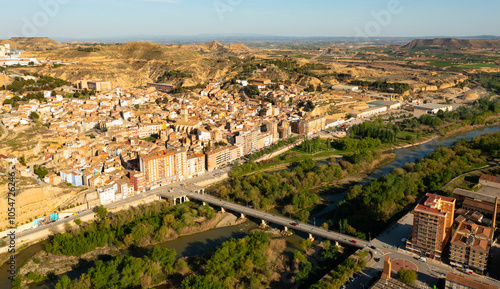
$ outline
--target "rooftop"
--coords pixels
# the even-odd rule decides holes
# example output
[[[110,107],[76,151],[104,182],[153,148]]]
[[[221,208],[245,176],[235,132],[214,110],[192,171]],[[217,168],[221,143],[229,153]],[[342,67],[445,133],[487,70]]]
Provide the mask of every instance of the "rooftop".
[[[479,281],[476,280],[464,275],[451,272],[449,272],[446,277],[447,282],[451,282],[459,284],[465,286],[469,288],[480,289],[498,289],[498,287],[493,285],[492,285]]]
[[[485,174],[482,174],[480,178],[480,180],[490,181],[491,182],[500,183],[500,177],[496,176],[489,175]]]
[[[458,195],[487,202],[491,203],[495,203],[495,198],[500,198],[500,189],[497,188],[484,186],[476,192],[471,191],[458,188],[454,190],[454,195]]]

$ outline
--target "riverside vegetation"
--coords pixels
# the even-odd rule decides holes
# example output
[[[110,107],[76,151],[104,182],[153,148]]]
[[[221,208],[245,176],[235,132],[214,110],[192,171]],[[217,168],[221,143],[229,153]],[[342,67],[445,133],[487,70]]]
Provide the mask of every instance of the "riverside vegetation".
[[[402,168],[394,169],[391,173],[372,181],[368,184],[355,186],[350,189],[346,197],[338,206],[338,216],[358,231],[375,234],[382,231],[392,219],[406,207],[412,206],[423,193],[440,193],[440,188],[454,178],[464,173],[487,164],[487,160],[492,160],[500,157],[500,133],[494,133],[480,136],[470,141],[460,140],[450,147],[439,147],[429,156],[414,163],[407,164]]]

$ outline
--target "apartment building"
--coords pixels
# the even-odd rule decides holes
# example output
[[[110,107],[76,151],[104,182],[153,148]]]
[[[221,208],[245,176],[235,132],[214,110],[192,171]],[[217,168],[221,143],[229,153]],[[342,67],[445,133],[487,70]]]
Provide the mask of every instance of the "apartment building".
[[[171,183],[176,180],[175,153],[175,151],[169,150],[165,150],[153,153],[146,156],[140,158],[140,171],[144,174],[146,183],[146,187],[154,188]]]
[[[460,223],[450,243],[450,264],[453,266],[458,266],[463,267],[468,266],[469,268],[482,273],[486,269],[487,261],[493,238],[494,232],[493,228],[478,225],[471,221],[465,221]]]
[[[307,119],[302,119],[296,122],[292,123],[292,132],[302,135],[310,135],[325,129],[326,124],[326,120],[325,117],[317,117],[313,118]]]
[[[421,203],[417,205],[414,211],[414,219],[412,235],[406,245],[407,249],[411,250],[421,255],[440,260],[445,246],[451,235],[451,231],[454,219],[455,203],[455,199],[447,197],[431,194],[426,194]]]
[[[174,86],[170,84],[166,83],[147,83],[147,88],[151,88],[152,87],[159,91],[169,93],[173,91],[174,91]]]
[[[177,179],[177,180],[181,180],[188,175],[187,153],[187,149],[181,149],[177,151],[176,152],[174,156],[175,168],[175,172]]]
[[[140,172],[134,172],[130,174],[130,181],[132,184],[135,192],[137,193],[141,193],[145,191],[146,187],[146,179],[144,173]]]
[[[111,83],[109,82],[104,81],[100,80],[83,80],[77,82],[77,88],[81,90],[82,90],[86,89],[100,92],[101,91],[111,90]]]
[[[206,172],[206,158],[204,154],[192,152],[188,152],[187,155],[187,178],[189,178],[201,175]]]
[[[217,169],[233,160],[230,147],[219,147],[206,152],[206,161],[207,171],[212,171],[216,169]]]

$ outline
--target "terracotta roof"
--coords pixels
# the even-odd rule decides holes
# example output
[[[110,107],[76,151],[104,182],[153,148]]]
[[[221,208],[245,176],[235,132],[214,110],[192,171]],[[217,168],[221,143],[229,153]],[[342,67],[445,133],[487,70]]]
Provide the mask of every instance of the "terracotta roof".
[[[491,182],[500,183],[500,177],[496,176],[489,175],[485,174],[482,174],[481,178],[480,176],[480,180],[491,181]]]
[[[441,210],[433,208],[431,208],[427,206],[420,204],[419,203],[415,209],[415,210],[420,211],[427,213],[435,214],[443,216],[445,216],[445,213],[441,212]]]
[[[461,274],[457,274],[450,271],[447,275],[446,280],[455,283],[465,286],[469,288],[478,289],[498,289],[499,287],[482,282],[473,279]]]

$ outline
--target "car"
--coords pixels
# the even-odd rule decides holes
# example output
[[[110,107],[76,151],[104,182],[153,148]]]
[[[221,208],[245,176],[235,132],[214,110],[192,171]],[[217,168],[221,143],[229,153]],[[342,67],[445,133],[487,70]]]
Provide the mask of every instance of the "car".
[[[293,226],[297,226],[300,224],[296,222],[294,222],[290,224]]]
[[[473,274],[473,271],[469,269],[467,269],[466,268],[465,273],[471,275]]]
[[[374,258],[375,262],[379,262],[380,260],[380,258]]]
[[[372,245],[370,246],[368,247],[375,250],[376,250],[376,247]]]
[[[423,262],[426,262],[426,258],[422,257],[421,258],[420,256],[419,261]]]
[[[357,244],[357,241],[355,240],[350,240],[351,243]]]

